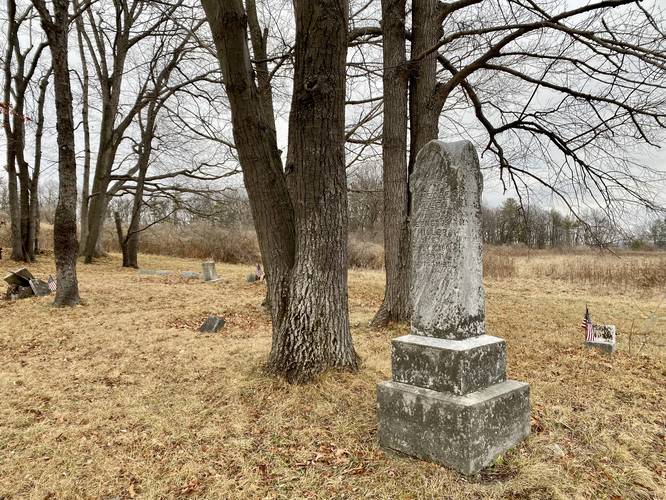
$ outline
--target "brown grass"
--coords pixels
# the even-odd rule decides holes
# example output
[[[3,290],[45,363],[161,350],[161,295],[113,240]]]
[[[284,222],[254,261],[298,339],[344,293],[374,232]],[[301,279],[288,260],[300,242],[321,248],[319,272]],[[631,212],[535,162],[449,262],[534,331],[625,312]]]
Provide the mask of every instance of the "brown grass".
[[[71,309],[53,309],[48,298],[0,304],[0,498],[340,498],[662,498],[666,487],[665,438],[666,354],[653,343],[664,344],[666,323],[660,297],[630,290],[614,294],[545,277],[518,277],[486,281],[488,332],[509,340],[509,376],[532,384],[532,435],[477,478],[465,478],[436,465],[384,453],[376,444],[375,383],[390,378],[390,339],[407,331],[406,325],[377,330],[366,327],[382,298],[383,273],[375,271],[350,271],[350,308],[355,345],[364,362],[359,374],[331,373],[309,386],[292,386],[263,374],[262,367],[270,346],[270,322],[259,305],[264,296],[263,285],[244,282],[250,266],[218,265],[223,282],[211,284],[184,281],[177,277],[151,278],[120,268],[117,254],[94,265],[80,265],[80,283],[85,305]],[[582,347],[578,323],[587,302],[596,320],[618,324],[620,349],[612,358]],[[196,271],[200,261],[141,255],[146,268]],[[660,318],[651,324],[648,347],[628,353],[627,332],[633,327],[638,333],[654,310]],[[202,318],[210,312],[222,314],[228,322],[219,335],[200,335],[195,330]],[[39,276],[53,272],[53,262],[45,259],[32,268]],[[527,273],[524,261],[517,273]]]

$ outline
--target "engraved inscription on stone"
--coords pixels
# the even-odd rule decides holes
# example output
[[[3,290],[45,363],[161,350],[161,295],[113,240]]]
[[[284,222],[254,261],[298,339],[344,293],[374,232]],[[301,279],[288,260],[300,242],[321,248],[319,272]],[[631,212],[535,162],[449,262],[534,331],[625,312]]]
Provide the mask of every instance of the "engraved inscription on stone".
[[[461,339],[484,334],[484,295],[482,283],[482,254],[481,209],[482,178],[477,153],[469,141],[446,143],[432,140],[419,152],[410,178],[411,204],[410,222],[412,263],[411,272],[412,334],[451,339]]]

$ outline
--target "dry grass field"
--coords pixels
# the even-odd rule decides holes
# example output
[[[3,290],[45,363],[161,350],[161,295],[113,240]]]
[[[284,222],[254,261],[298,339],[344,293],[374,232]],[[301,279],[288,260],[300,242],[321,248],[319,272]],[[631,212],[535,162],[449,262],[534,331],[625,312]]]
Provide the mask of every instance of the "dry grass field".
[[[72,309],[53,309],[48,298],[0,303],[0,498],[544,498],[665,498],[666,486],[666,321],[665,282],[627,284],[571,278],[557,270],[570,269],[582,257],[542,254],[493,257],[494,270],[486,280],[488,332],[508,339],[510,377],[531,383],[532,433],[527,440],[476,477],[465,478],[439,466],[385,453],[377,447],[374,385],[390,376],[390,339],[407,331],[406,325],[377,330],[366,327],[382,298],[383,274],[379,271],[350,271],[350,300],[354,342],[363,362],[359,374],[331,373],[309,386],[293,386],[265,375],[261,369],[270,347],[270,324],[260,305],[264,285],[244,282],[252,266],[217,264],[224,281],[207,285],[174,277],[146,277],[120,268],[118,255],[79,268],[83,305]],[[596,321],[618,324],[618,352],[610,357],[584,347],[578,327],[587,302]],[[149,269],[197,270],[199,261],[142,255],[141,264]],[[195,330],[208,313],[219,313],[228,320],[220,334],[202,335]],[[30,269],[41,277],[53,272],[53,261],[45,258]],[[590,258],[614,265],[612,256]]]

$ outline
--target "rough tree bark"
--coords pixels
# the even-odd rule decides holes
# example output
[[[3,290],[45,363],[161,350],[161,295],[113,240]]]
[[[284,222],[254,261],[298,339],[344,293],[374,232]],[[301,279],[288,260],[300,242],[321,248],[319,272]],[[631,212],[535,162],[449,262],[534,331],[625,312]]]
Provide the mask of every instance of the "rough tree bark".
[[[57,288],[54,305],[59,307],[77,305],[80,301],[76,269],[78,249],[76,216],[77,206],[77,191],[73,112],[68,60],[68,50],[69,0],[53,0],[53,16],[49,13],[44,0],[32,0],[40,15],[43,28],[47,36],[51,52],[54,77],[57,140],[59,155],[58,171],[59,175],[58,201],[54,221],[54,251],[56,264]]]
[[[295,381],[307,381],[328,367],[357,369],[357,362],[349,329],[347,285],[347,192],[344,145],[345,141],[345,80],[347,45],[348,3],[344,0],[326,0],[315,3],[305,0],[298,0],[294,2],[296,22],[296,35],[293,94],[289,124],[289,148],[286,172],[293,203],[295,226],[296,254],[289,287],[289,302],[284,320],[274,339],[268,366],[271,370]]]
[[[383,77],[384,109],[382,152],[383,160],[384,233],[386,280],[384,300],[372,322],[373,326],[383,326],[390,322],[408,321],[410,316],[409,281],[410,256],[409,247],[409,224],[407,150],[407,133],[408,119],[407,114],[408,70],[406,60],[405,24],[406,0],[382,0],[383,59],[384,69]]]
[[[254,78],[247,43],[247,15],[240,0],[221,1],[202,0],[215,42],[231,107],[234,137],[249,197],[263,258],[266,264],[273,328],[273,341],[267,369],[296,383],[308,382],[328,368],[357,369],[357,359],[349,332],[346,272],[346,187],[344,153],[344,117],[345,73],[348,5],[345,0],[327,0],[315,3],[298,0],[294,4],[296,20],[295,74],[287,171],[289,187],[282,171],[280,154],[266,117]]]
[[[420,149],[433,139],[437,139],[439,114],[440,110],[435,103],[435,92],[437,84],[436,74],[437,68],[437,53],[433,52],[417,61],[411,60],[410,91],[410,133],[409,172],[412,171],[415,158]],[[420,0],[413,3],[412,18],[412,34],[411,57],[419,55],[436,45],[441,31],[439,16],[441,7],[439,0]]]

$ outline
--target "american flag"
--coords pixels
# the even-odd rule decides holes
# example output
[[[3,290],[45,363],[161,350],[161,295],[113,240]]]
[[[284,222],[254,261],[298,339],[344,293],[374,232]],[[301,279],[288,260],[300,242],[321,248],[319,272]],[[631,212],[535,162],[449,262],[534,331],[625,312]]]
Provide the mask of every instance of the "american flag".
[[[50,275],[47,281],[48,287],[51,292],[55,293],[57,288],[57,281],[51,276]]]
[[[586,341],[590,342],[594,340],[593,325],[589,311],[588,307],[586,306],[585,314],[580,327],[585,331]]]

